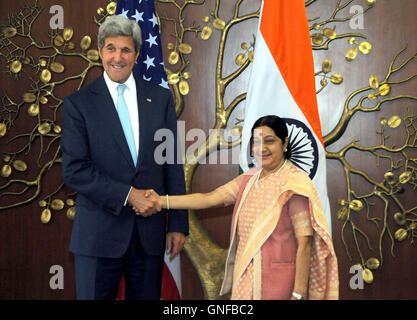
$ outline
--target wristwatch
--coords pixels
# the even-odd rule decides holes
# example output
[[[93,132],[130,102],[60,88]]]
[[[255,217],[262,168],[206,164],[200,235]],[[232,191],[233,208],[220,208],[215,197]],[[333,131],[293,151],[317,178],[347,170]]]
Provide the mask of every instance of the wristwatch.
[[[295,292],[293,292],[292,295],[294,297],[298,300],[304,300],[304,297],[302,295]]]

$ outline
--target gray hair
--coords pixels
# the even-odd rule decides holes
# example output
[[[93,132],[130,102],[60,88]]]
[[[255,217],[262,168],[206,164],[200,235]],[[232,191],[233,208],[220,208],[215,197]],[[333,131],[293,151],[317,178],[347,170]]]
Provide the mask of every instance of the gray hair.
[[[108,16],[104,22],[100,26],[98,34],[98,45],[100,49],[103,49],[105,43],[105,39],[108,37],[127,36],[131,36],[133,40],[136,52],[139,52],[142,42],[141,30],[138,24],[134,21],[126,18],[122,16],[115,16]]]

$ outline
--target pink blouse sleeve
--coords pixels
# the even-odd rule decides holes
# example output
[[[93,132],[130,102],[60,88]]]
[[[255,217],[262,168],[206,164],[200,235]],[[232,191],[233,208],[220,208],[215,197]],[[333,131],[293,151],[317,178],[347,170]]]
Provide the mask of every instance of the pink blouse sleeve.
[[[223,196],[224,202],[224,206],[228,206],[234,204],[235,202],[240,189],[240,187],[244,179],[243,175],[239,175],[239,176],[227,183],[217,188],[216,191],[220,192]]]
[[[289,214],[294,230],[296,237],[305,236],[309,236],[313,235],[313,230],[310,219],[309,207],[309,203],[308,198],[300,195],[293,195],[288,202],[289,210]]]

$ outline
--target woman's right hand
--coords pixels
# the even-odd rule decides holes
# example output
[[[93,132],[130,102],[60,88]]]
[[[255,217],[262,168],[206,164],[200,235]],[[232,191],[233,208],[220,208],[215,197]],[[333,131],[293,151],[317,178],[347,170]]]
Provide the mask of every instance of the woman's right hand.
[[[153,202],[155,206],[155,209],[151,211],[147,211],[145,212],[134,205],[132,207],[136,214],[139,215],[146,217],[150,216],[150,215],[158,213],[163,208],[162,203],[163,205],[162,197],[161,197],[152,189],[148,189],[150,190],[144,190],[144,197],[147,198]]]
[[[158,199],[159,204],[161,208],[166,208],[166,205],[165,196],[161,196],[152,189],[148,189],[150,190],[146,190],[145,195],[146,199],[147,198],[152,196]]]

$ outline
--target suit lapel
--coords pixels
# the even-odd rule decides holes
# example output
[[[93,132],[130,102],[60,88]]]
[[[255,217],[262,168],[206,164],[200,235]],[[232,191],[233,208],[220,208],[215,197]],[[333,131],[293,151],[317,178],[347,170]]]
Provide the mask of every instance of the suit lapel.
[[[101,76],[95,83],[95,85],[91,87],[91,91],[97,96],[94,100],[95,107],[97,110],[97,115],[99,115],[106,128],[110,131],[117,144],[119,147],[122,154],[133,168],[135,168],[129,148],[115,107],[109,91],[103,76]]]

